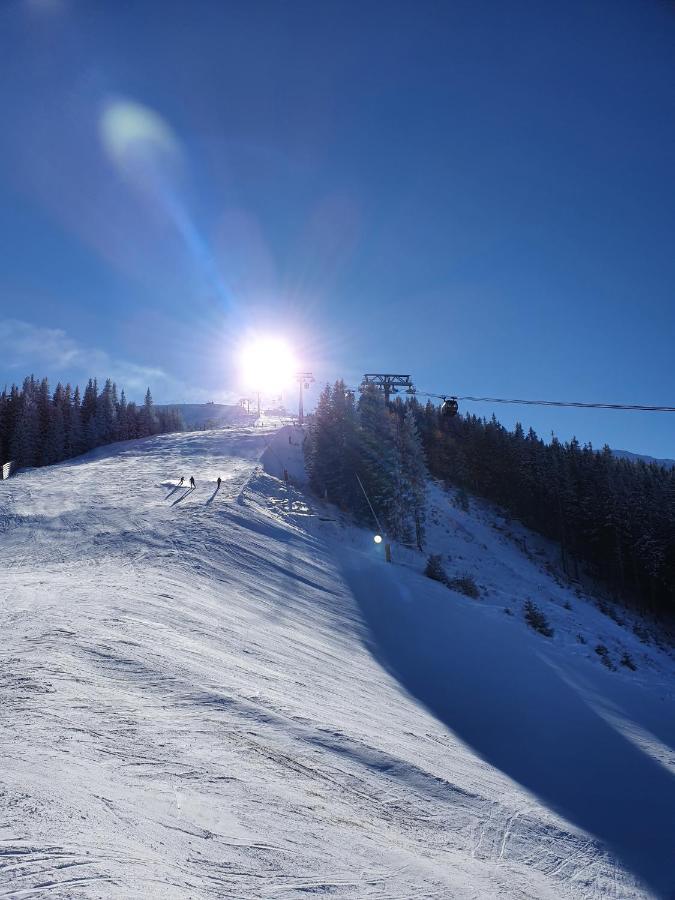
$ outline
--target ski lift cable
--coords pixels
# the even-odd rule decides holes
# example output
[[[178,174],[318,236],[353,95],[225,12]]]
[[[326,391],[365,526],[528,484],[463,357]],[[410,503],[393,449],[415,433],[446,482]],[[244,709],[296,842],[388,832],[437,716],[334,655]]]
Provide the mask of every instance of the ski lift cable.
[[[602,402],[566,401],[535,399],[498,398],[493,397],[461,396],[447,393],[443,394],[414,389],[408,392],[418,396],[424,396],[444,401],[449,400],[460,401],[526,405],[536,406],[598,409],[606,409],[624,411],[675,412],[675,406],[640,404],[627,404]]]
[[[556,407],[565,407],[599,409],[607,409],[627,411],[675,412],[675,406],[670,406],[639,404],[629,404],[594,402],[543,400],[483,397],[469,396],[458,396],[452,395],[452,399],[459,401],[480,402]],[[416,394],[442,400],[446,400],[450,395],[434,393],[423,391],[417,391]]]

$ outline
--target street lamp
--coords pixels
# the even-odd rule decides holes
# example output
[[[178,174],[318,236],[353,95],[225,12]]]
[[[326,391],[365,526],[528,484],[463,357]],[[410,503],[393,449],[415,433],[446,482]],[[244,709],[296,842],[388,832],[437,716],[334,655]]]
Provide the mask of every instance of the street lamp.
[[[357,472],[354,472],[355,476],[367,502],[377,526],[382,532],[382,527],[373,507],[369,497]],[[388,541],[384,543],[385,554],[385,558],[387,562],[391,563],[391,546]],[[374,537],[374,541],[378,546],[383,540],[382,535],[378,532]]]

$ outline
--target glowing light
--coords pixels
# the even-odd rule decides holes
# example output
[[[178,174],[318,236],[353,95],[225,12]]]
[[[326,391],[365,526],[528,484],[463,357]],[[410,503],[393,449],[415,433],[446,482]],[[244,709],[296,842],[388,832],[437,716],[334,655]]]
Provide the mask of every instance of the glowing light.
[[[383,540],[381,535],[377,534],[376,534],[373,539],[376,544],[380,544],[382,541]]]
[[[284,339],[271,338],[259,338],[244,346],[240,355],[240,362],[242,386],[248,389],[264,392],[279,391],[290,385],[294,378],[297,366],[292,350]]]
[[[160,158],[176,161],[180,155],[178,144],[170,128],[156,112],[142,105],[128,100],[118,100],[108,103],[103,112],[100,122],[100,135],[104,148],[116,165],[125,171],[142,161],[147,164]]]

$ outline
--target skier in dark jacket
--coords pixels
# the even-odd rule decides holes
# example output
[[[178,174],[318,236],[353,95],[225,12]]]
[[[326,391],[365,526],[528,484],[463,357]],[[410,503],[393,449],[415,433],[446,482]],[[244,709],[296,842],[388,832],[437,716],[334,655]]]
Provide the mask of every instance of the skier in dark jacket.
[[[196,486],[194,476],[190,476],[190,487],[194,489]]]
[[[219,490],[221,486],[221,479],[220,475],[217,479],[217,489]]]
[[[179,486],[182,486],[184,482],[184,476],[181,476],[178,487]]]

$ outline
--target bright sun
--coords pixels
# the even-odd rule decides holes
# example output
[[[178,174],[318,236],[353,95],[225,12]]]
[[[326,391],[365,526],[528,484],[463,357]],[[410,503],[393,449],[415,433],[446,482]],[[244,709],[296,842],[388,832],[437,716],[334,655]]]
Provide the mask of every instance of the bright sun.
[[[291,347],[282,339],[269,337],[256,339],[246,344],[242,349],[240,355],[240,366],[242,385],[247,389],[264,392],[277,392],[290,385],[293,379],[297,366]]]

